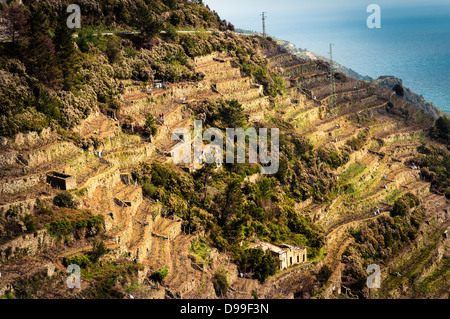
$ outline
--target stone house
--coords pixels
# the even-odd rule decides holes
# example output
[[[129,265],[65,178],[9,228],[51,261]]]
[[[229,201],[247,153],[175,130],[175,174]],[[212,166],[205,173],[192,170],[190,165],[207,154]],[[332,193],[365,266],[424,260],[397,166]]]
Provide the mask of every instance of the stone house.
[[[261,248],[265,253],[268,249],[273,256],[279,259],[279,269],[282,270],[287,268],[293,265],[303,263],[307,261],[307,254],[306,247],[302,246],[294,246],[285,244],[278,246],[265,242],[258,242],[253,244],[252,248]]]
[[[77,184],[76,180],[74,176],[64,174],[55,172],[51,172],[47,174],[47,183],[49,184],[54,188],[56,188],[62,190],[71,190],[77,188]]]

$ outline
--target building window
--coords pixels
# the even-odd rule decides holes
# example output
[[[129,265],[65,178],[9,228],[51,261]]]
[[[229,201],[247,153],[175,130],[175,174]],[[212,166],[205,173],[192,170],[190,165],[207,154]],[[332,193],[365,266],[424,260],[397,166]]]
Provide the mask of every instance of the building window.
[[[297,264],[299,261],[299,256],[297,254]]]
[[[303,262],[305,262],[305,254],[303,254]]]
[[[290,265],[292,265],[292,257],[290,257]]]

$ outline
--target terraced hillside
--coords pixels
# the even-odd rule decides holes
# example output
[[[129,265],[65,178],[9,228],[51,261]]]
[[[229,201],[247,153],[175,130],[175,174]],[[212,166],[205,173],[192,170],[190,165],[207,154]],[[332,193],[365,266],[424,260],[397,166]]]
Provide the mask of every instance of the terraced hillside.
[[[450,284],[448,262],[449,251],[448,144],[434,119],[398,96],[390,89],[335,73],[335,96],[331,95],[330,64],[319,60],[302,60],[286,52],[268,39],[238,35],[223,29],[207,33],[172,36],[153,35],[151,44],[139,36],[98,37],[101,44],[90,43],[82,68],[83,74],[96,83],[83,85],[83,90],[59,94],[78,102],[61,109],[74,117],[72,128],[55,123],[37,133],[24,131],[1,139],[0,208],[0,294],[20,298],[125,298],[132,295],[137,298],[410,298],[446,298]],[[203,120],[203,128],[218,127],[223,133],[227,127],[280,128],[280,169],[274,176],[261,176],[259,164],[174,164],[171,152],[178,141],[172,140],[172,132],[179,127],[192,130],[196,119]],[[257,240],[307,247],[307,261],[279,271],[269,254],[255,255],[249,247]],[[82,264],[82,286],[74,290],[67,288],[65,268],[71,263]],[[368,290],[365,283],[369,263],[381,266],[382,285],[380,289]],[[55,172],[72,179],[63,184],[53,185],[47,177]],[[123,58],[117,61],[111,58],[111,42]],[[14,63],[8,60],[8,77],[16,77]],[[106,88],[110,89],[110,97],[101,95]],[[85,94],[92,100],[81,100]]]

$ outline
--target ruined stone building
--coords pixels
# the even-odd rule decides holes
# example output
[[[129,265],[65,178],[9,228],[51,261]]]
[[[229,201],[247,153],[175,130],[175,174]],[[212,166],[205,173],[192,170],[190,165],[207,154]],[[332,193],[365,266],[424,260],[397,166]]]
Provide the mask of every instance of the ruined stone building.
[[[70,190],[75,189],[77,188],[77,184],[76,180],[74,176],[64,174],[56,172],[52,172],[47,174],[47,183],[51,185],[54,188],[62,190]]]
[[[266,242],[256,242],[251,248],[261,248],[265,252],[268,250],[275,257],[279,259],[279,269],[282,270],[296,264],[303,263],[307,261],[307,254],[306,247],[300,246],[294,246],[286,244],[279,246],[274,245]]]

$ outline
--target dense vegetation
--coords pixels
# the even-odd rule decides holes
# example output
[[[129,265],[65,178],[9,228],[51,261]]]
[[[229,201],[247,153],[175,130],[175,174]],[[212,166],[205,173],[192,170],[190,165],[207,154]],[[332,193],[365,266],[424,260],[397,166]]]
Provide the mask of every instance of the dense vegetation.
[[[132,174],[134,179],[143,186],[144,195],[160,201],[165,207],[166,213],[177,215],[183,219],[186,232],[195,232],[204,233],[206,242],[224,252],[229,252],[241,268],[254,273],[256,278],[262,281],[277,270],[276,262],[271,255],[260,255],[256,250],[248,250],[240,242],[250,242],[257,239],[277,244],[288,243],[295,245],[304,245],[308,247],[308,258],[315,258],[324,244],[324,233],[305,213],[295,210],[295,201],[311,198],[318,202],[325,201],[336,186],[328,165],[318,165],[313,147],[304,137],[294,134],[281,136],[280,149],[283,163],[279,172],[274,176],[263,176],[254,183],[245,182],[246,177],[259,173],[259,164],[225,164],[223,170],[216,170],[215,164],[206,165],[192,174],[188,174],[170,165],[157,163],[140,165]],[[247,123],[241,105],[235,101],[219,101],[215,103],[206,103],[197,105],[195,111],[207,120],[204,129],[211,126],[224,130],[228,127],[246,127]],[[341,158],[340,151],[335,150],[336,156]]]
[[[65,27],[65,7],[68,2],[55,4],[45,0],[25,1],[24,6],[13,4],[0,7],[1,13],[16,21],[9,31],[12,42],[0,44],[0,136],[11,137],[20,132],[39,131],[48,127],[56,128],[59,133],[76,141],[76,145],[86,150],[91,146],[97,149],[101,142],[98,138],[82,139],[70,130],[97,109],[104,113],[113,111],[120,115],[121,104],[119,96],[126,89],[120,80],[137,80],[149,85],[156,78],[172,83],[203,80],[204,75],[195,71],[193,58],[218,51],[228,52],[242,72],[264,88],[264,93],[273,103],[277,96],[286,94],[286,82],[276,71],[271,71],[261,53],[263,48],[269,51],[277,49],[272,41],[260,37],[244,38],[229,31],[235,28],[197,1],[153,0],[83,1],[83,29],[75,32]],[[296,204],[310,199],[314,205],[331,202],[341,190],[332,171],[347,164],[351,153],[362,149],[370,139],[370,129],[364,129],[339,149],[331,143],[316,149],[306,136],[298,133],[289,123],[277,118],[268,118],[265,127],[278,127],[284,129],[280,139],[280,168],[274,176],[258,176],[260,164],[224,164],[224,169],[216,170],[215,164],[206,165],[191,175],[172,165],[158,163],[144,163],[134,169],[132,176],[142,187],[144,196],[159,200],[165,213],[182,217],[184,232],[202,234],[202,243],[195,243],[193,250],[213,247],[230,255],[241,272],[250,273],[261,282],[277,272],[277,260],[269,253],[247,247],[256,240],[306,246],[309,260],[321,257],[325,243],[324,230],[313,222],[311,212],[297,208]],[[423,211],[417,198],[409,194],[396,200],[390,216],[384,216],[350,232],[356,243],[348,247],[343,256],[345,280],[352,282],[356,292],[360,294],[367,276],[365,268],[371,262],[386,262],[415,239],[423,216]],[[55,196],[52,203],[37,201],[33,215],[26,214],[16,205],[0,216],[0,244],[9,241],[22,234],[31,234],[45,228],[54,237],[68,245],[75,239],[97,239],[103,230],[104,217],[79,208],[76,198],[67,191]],[[127,283],[140,266],[126,261],[116,263],[101,260],[108,251],[103,241],[94,240],[92,252],[64,259],[64,265],[75,263],[83,267],[83,276],[93,284],[79,296],[87,298],[123,298],[124,292],[115,283]],[[188,103],[187,108],[204,120],[204,128],[218,127],[225,137],[225,128],[250,127],[242,106],[236,99]],[[449,178],[450,166],[448,149],[423,145],[420,149],[422,156],[415,161],[421,166],[421,177],[431,182],[434,189],[449,196],[450,192]],[[422,119],[416,108],[396,104],[395,99],[386,105],[386,111],[414,125]],[[448,117],[440,117],[429,132],[435,140],[448,142],[450,129]],[[29,297],[44,279],[39,276],[18,282],[17,297]],[[213,283],[217,296],[224,296],[229,286],[226,270],[220,269],[213,275]],[[149,113],[141,133],[150,137],[157,134],[156,119]],[[322,286],[326,284],[333,270],[325,265],[316,276]],[[163,267],[148,277],[155,282],[163,283],[169,268]],[[111,29],[125,31],[137,31],[141,33],[101,36],[95,33]],[[174,32],[181,29],[216,30],[212,33],[182,34]],[[349,119],[363,124],[371,119],[367,115],[352,114]],[[400,84],[393,88],[399,97],[409,93]],[[346,184],[346,172],[339,176],[346,192],[353,184]],[[352,163],[353,173],[364,171],[365,166]],[[9,258],[11,251],[4,251],[0,256]],[[249,176],[256,182],[248,182]]]
[[[421,175],[424,180],[431,182],[432,189],[440,193],[445,194],[449,199],[450,195],[450,151],[446,147],[428,146],[424,145],[418,148],[421,155],[416,159],[421,168]]]
[[[352,291],[362,297],[364,297],[363,290],[366,286],[367,273],[366,269],[368,265],[372,264],[385,265],[393,257],[397,255],[406,247],[411,244],[418,235],[424,212],[417,197],[412,194],[408,193],[396,200],[390,216],[383,216],[370,222],[358,229],[351,229],[350,233],[354,237],[355,243],[348,246],[342,256],[342,262],[346,264],[343,274],[343,281],[350,282]]]
[[[67,243],[74,239],[91,238],[98,235],[102,232],[104,218],[101,214],[95,215],[90,211],[69,207],[60,207],[38,200],[33,213],[24,211],[22,207],[18,206],[13,206],[5,212],[0,215],[0,243],[5,243],[23,234],[31,233],[35,233],[39,230],[46,228],[53,237],[63,239]]]
[[[119,79],[132,79],[150,81],[156,76],[165,80],[173,82],[198,79],[199,75],[194,73],[185,50],[186,42],[171,31],[161,36],[157,30],[192,29],[211,29],[222,30],[233,29],[232,25],[228,24],[200,3],[183,1],[118,1],[114,2],[106,1],[82,1],[83,13],[83,29],[77,30],[78,37],[74,38],[74,31],[66,26],[67,14],[64,10],[70,2],[54,3],[46,1],[24,1],[24,5],[13,3],[0,6],[0,15],[16,22],[10,25],[4,20],[7,31],[6,36],[14,41],[0,43],[0,136],[10,137],[19,132],[28,131],[39,131],[49,126],[67,128],[71,128],[89,115],[97,107],[104,111],[108,109],[116,110],[120,107],[116,97],[124,91]],[[142,32],[134,36],[97,37],[94,33],[108,30],[112,25],[115,30],[129,30]]]

